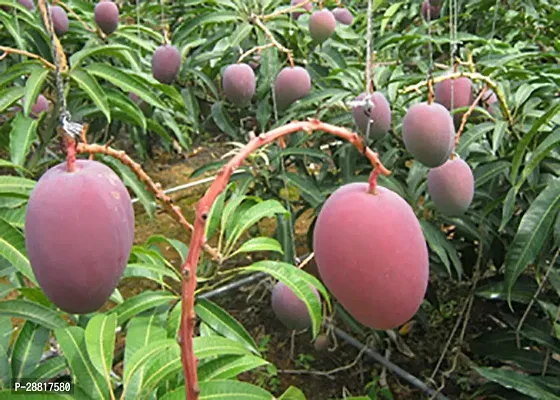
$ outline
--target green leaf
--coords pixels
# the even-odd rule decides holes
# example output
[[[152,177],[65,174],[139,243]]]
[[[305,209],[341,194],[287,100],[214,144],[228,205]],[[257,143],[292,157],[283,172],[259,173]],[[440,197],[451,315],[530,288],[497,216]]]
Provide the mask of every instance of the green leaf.
[[[297,187],[300,191],[302,196],[312,207],[316,208],[326,200],[325,196],[321,192],[315,183],[312,179],[306,176],[302,176],[291,172],[286,172],[282,175],[286,178],[287,183]]]
[[[92,364],[92,362],[88,356],[86,345],[85,332],[83,328],[75,326],[71,327],[56,329],[55,334],[57,340],[70,367],[72,374],[76,381],[77,385],[94,398],[107,398],[110,390],[103,378]]]
[[[218,101],[212,105],[211,112],[214,121],[219,128],[221,130],[235,140],[239,135],[239,130],[234,125],[231,120],[231,119],[224,109],[224,102]]]
[[[126,115],[122,120],[126,123],[132,122],[139,126],[143,130],[141,131],[146,131],[147,127],[147,123],[146,118],[143,112],[138,105],[133,102],[126,96],[121,93],[116,91],[111,90],[106,92],[107,99],[111,108],[119,110]]]
[[[313,338],[318,335],[322,321],[321,302],[312,290],[310,286],[315,287],[323,296],[328,301],[328,294],[321,282],[311,275],[301,269],[287,263],[272,261],[260,261],[242,269],[245,272],[256,272],[254,271],[264,272],[271,275],[286,285],[293,291],[295,295],[305,303],[312,322],[312,328]]]
[[[144,311],[178,299],[178,296],[166,291],[145,291],[137,295],[127,299],[121,304],[117,305],[112,311],[118,315],[118,324],[119,326],[134,316]]]
[[[560,178],[550,182],[547,186],[537,197],[532,203],[521,220],[519,227],[507,253],[505,261],[505,278],[509,292],[518,277],[535,258],[545,243],[551,232],[555,217],[560,207]]]
[[[0,197],[3,195],[8,195],[26,198],[28,198],[36,184],[36,181],[24,178],[12,176],[2,175],[0,178]]]
[[[12,123],[12,129],[10,133],[10,153],[12,162],[17,165],[23,166],[27,155],[28,154],[32,144],[37,139],[37,132],[38,121],[19,113],[18,112]]]
[[[75,388],[75,392],[71,395],[54,392],[48,393],[31,393],[33,392],[25,393],[18,393],[17,398],[24,400],[67,400],[88,399],[79,388]],[[13,400],[14,393],[11,388],[10,390],[0,391],[0,400]]]
[[[35,324],[26,320],[16,340],[11,357],[12,369],[12,377],[18,381],[22,378],[26,378],[29,373],[35,369],[42,355],[50,333],[49,329]]]
[[[532,154],[531,158],[523,170],[521,175],[515,186],[515,187],[518,192],[522,185],[525,181],[539,164],[553,149],[558,148],[558,144],[560,141],[560,129],[556,129],[553,133],[548,136],[545,140],[541,142],[537,148]]]
[[[273,400],[274,398],[269,392],[257,386],[244,382],[233,380],[213,380],[200,383],[200,400]],[[184,386],[164,395],[160,400],[184,400],[186,396]]]
[[[155,389],[163,382],[175,376],[183,367],[181,360],[181,350],[179,346],[176,346],[167,348],[150,360],[150,362],[146,365],[145,370],[140,398],[146,399],[151,392]]]
[[[524,135],[518,143],[512,160],[512,166],[510,174],[511,179],[512,183],[516,181],[518,172],[522,162],[525,152],[528,148],[529,143],[533,138],[539,131],[542,126],[550,121],[560,110],[560,103],[556,103],[558,104],[553,105],[549,110],[536,120],[529,131]]]
[[[306,400],[306,398],[303,392],[299,389],[293,386],[291,386],[277,399],[280,400]],[[365,399],[369,399],[367,396]]]
[[[159,321],[162,315],[162,307],[157,307],[142,313],[133,318],[128,325],[124,359],[124,371],[125,375],[129,376],[129,369],[133,367],[130,361],[136,353],[144,347],[153,342],[157,342],[166,339],[166,331],[161,325]],[[138,370],[130,379],[124,390],[125,399],[137,399],[143,384],[144,373],[143,375],[144,367],[140,367]]]
[[[269,364],[269,362],[259,357],[252,355],[238,356],[234,355],[232,356],[224,356],[207,362],[198,367],[198,377],[200,381],[231,379],[244,372]]]
[[[112,364],[115,342],[117,323],[117,315],[112,313],[108,315],[98,314],[92,317],[88,323],[85,332],[85,342],[88,356],[94,367],[104,378],[110,385],[111,379],[110,372],[112,369]]]
[[[257,237],[248,240],[241,245],[231,256],[233,256],[239,253],[249,252],[268,251],[273,251],[278,253],[283,254],[282,248],[279,242],[273,238],[263,237]]]
[[[204,299],[198,299],[194,309],[199,318],[215,331],[225,337],[243,344],[248,349],[257,354],[259,354],[258,347],[254,340],[242,325],[223,309],[211,301]]]
[[[475,187],[478,188],[491,181],[495,178],[499,176],[509,168],[511,164],[507,161],[503,160],[498,160],[490,163],[482,164],[475,169],[474,173],[475,183]]]
[[[28,78],[26,83],[23,107],[23,111],[26,116],[30,114],[32,107],[36,101],[38,96],[42,89],[45,81],[50,71],[49,69],[44,68],[40,69],[37,69],[32,72]]]
[[[194,352],[197,358],[201,359],[225,355],[245,355],[250,354],[250,351],[244,343],[219,336],[206,336],[202,337],[194,337],[193,342]]]
[[[4,315],[23,319],[37,323],[47,328],[52,329],[66,327],[68,324],[57,312],[42,305],[25,300],[16,299],[12,300],[7,300],[0,302],[0,316]]]
[[[132,357],[127,361],[126,369],[123,375],[123,386],[126,391],[133,376],[145,366],[148,361],[168,348],[173,347],[180,347],[175,339],[164,339],[150,342],[150,343],[136,351]]]
[[[25,94],[25,88],[16,86],[12,87],[9,87],[0,91],[0,113],[4,112],[6,109],[22,98]]]
[[[146,187],[130,169],[118,160],[108,156],[101,156],[102,161],[110,166],[118,172],[126,186],[130,187],[141,203],[150,217],[153,218],[156,208],[155,201],[155,197],[152,192],[148,191]]]
[[[92,56],[103,55],[121,55],[122,53],[126,53],[130,51],[130,47],[125,45],[117,44],[112,44],[102,43],[104,44],[94,47],[90,47],[84,48],[78,51],[73,53],[69,59],[70,64],[72,69],[75,69],[81,62],[87,58]]]
[[[64,357],[60,356],[56,356],[47,360],[39,365],[36,369],[29,374],[26,378],[36,381],[43,381],[48,380],[53,378],[62,372],[67,368],[67,363]]]
[[[480,375],[489,380],[497,383],[507,388],[515,390],[521,393],[532,397],[539,400],[557,400],[559,397],[552,393],[548,388],[537,381],[534,377],[522,374],[514,371],[503,369],[480,367],[475,367],[474,368]]]
[[[504,201],[504,205],[502,211],[502,217],[498,231],[502,232],[505,227],[509,222],[513,215],[516,199],[517,191],[516,193],[515,187],[511,187],[508,192]]]
[[[37,284],[36,280],[27,256],[25,244],[25,239],[23,233],[9,224],[9,223],[2,219],[0,219],[0,257],[4,258],[16,268],[20,272],[34,283]]]
[[[12,378],[10,364],[9,356],[7,351],[2,344],[0,346],[0,389],[6,388],[10,388],[12,384]]]
[[[419,220],[426,239],[429,245],[430,249],[436,253],[446,268],[448,272],[451,276],[450,261],[452,262],[458,277],[461,277],[462,273],[462,265],[455,248],[447,239],[442,231],[432,224],[424,220]]]
[[[86,70],[79,69],[71,71],[70,76],[79,86],[93,101],[106,117],[108,125],[111,123],[111,112],[107,98],[104,91],[95,78],[90,75]]]
[[[121,278],[144,278],[152,280],[157,282],[161,284],[165,284],[163,277],[167,277],[177,282],[180,282],[180,278],[179,274],[171,269],[164,266],[155,265],[149,264],[135,263],[131,263],[126,266],[124,273]]]
[[[240,236],[252,226],[265,217],[273,217],[277,214],[288,214],[288,212],[281,203],[276,200],[267,200],[260,202],[253,206],[242,215],[235,226],[231,229],[230,234],[226,235],[227,240],[226,243],[226,249],[230,249],[239,240]]]
[[[147,85],[138,78],[133,75],[115,67],[106,64],[94,63],[88,65],[87,69],[89,74],[93,75],[106,80],[110,82],[121,89],[126,92],[134,92],[138,97],[156,107],[164,109],[167,107],[161,101],[158,96],[153,93]]]
[[[146,245],[151,245],[155,243],[162,243],[167,245],[173,248],[177,253],[180,257],[181,263],[184,263],[188,254],[188,246],[184,243],[176,239],[171,239],[166,237],[162,235],[153,235],[147,240]]]

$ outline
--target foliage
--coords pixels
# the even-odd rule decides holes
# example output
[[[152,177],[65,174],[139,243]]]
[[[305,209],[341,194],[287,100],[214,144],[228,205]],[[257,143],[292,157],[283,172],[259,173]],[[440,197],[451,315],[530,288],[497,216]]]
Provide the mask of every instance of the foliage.
[[[375,0],[374,5],[373,46],[376,53],[373,83],[390,101],[394,122],[390,134],[371,144],[392,174],[378,177],[380,184],[398,193],[414,208],[429,246],[433,282],[467,281],[479,301],[489,301],[500,324],[474,338],[463,351],[473,357],[468,365],[489,383],[473,389],[510,398],[509,388],[535,399],[558,398],[560,367],[560,271],[555,255],[560,245],[560,104],[557,94],[560,84],[559,3],[535,0],[459,2],[456,55],[461,59],[460,72],[474,70],[496,82],[513,117],[510,121],[502,108],[496,115],[478,106],[469,118],[456,151],[473,169],[476,188],[474,200],[464,217],[447,218],[436,211],[426,191],[427,168],[412,160],[402,144],[401,121],[408,107],[426,98],[426,86],[420,92],[405,89],[427,79],[433,58],[436,78],[447,72],[452,44],[449,29],[450,2],[444,2],[441,18],[428,24],[420,17],[421,2]],[[288,5],[282,0],[192,0],[176,2],[127,2],[121,5],[119,30],[105,38],[87,28],[94,28],[94,1],[72,0],[64,2],[83,22],[70,15],[70,31],[60,39],[70,66],[64,74],[68,107],[73,119],[89,123],[88,141],[103,143],[114,137],[120,144],[133,146],[137,157],[147,161],[157,148],[182,152],[219,135],[235,143],[234,154],[251,133],[258,134],[297,119],[313,118],[354,129],[348,102],[365,90],[366,1],[342,1],[356,16],[352,26],[337,25],[334,35],[319,47],[309,38],[307,14],[295,21],[285,14],[265,21],[270,33],[293,53],[294,64],[306,66],[314,85],[310,94],[279,114],[275,109],[271,90],[275,75],[288,63],[285,53],[271,46],[247,58],[258,64],[256,96],[249,107],[237,108],[225,100],[219,84],[224,67],[237,61],[243,52],[271,41],[250,16],[269,14]],[[26,202],[40,174],[62,160],[56,129],[59,110],[53,72],[43,61],[9,53],[0,63],[0,169],[0,342],[0,396],[8,395],[12,379],[55,379],[69,368],[77,383],[75,395],[87,398],[185,398],[178,332],[181,307],[180,290],[181,275],[163,254],[160,244],[171,247],[183,262],[189,250],[184,241],[157,235],[134,247],[122,279],[154,281],[158,288],[125,299],[117,288],[107,309],[85,316],[62,314],[37,287],[26,253],[23,230]],[[263,272],[285,283],[303,298],[313,318],[313,337],[321,331],[323,308],[307,284],[319,288],[327,311],[332,312],[328,293],[319,280],[295,266],[293,227],[299,217],[310,211],[315,217],[328,196],[342,184],[367,180],[372,166],[351,144],[335,142],[329,137],[301,132],[289,136],[285,147],[270,144],[251,156],[236,178],[214,203],[205,234],[223,257],[218,263],[206,259],[199,268],[200,294],[247,273]],[[202,397],[273,399],[270,391],[235,379],[241,372],[271,368],[260,347],[243,326],[224,309],[209,300],[197,300],[196,310],[201,334],[194,339]],[[16,1],[0,0],[0,28],[1,45],[39,55],[45,62],[54,63],[51,42],[37,10],[30,12]],[[150,55],[164,40],[164,26],[184,59],[178,78],[173,85],[160,84],[150,74]],[[155,217],[155,195],[121,162],[104,156],[97,158],[114,168],[151,217]],[[50,100],[52,108],[35,120],[27,115],[41,92]],[[392,398],[376,379],[365,390],[366,398]],[[275,222],[274,238],[261,234],[256,224],[267,217]],[[424,312],[438,312],[438,294],[429,291]],[[192,177],[216,171],[226,160],[199,168]],[[305,398],[295,387],[277,398]],[[126,338],[123,354],[114,354],[115,340]],[[63,352],[44,353],[52,339]],[[11,318],[25,320],[15,334]],[[136,94],[144,103],[135,103],[128,93]],[[475,80],[477,95],[485,84]],[[123,361],[122,373],[115,373],[115,366]],[[310,250],[313,228],[311,224],[308,236]]]

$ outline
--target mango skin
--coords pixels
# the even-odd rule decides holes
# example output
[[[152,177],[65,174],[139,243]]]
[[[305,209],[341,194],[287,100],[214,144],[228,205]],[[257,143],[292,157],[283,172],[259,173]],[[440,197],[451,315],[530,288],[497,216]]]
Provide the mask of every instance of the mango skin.
[[[34,119],[37,119],[42,112],[47,112],[49,108],[49,103],[45,96],[41,94],[39,94],[35,103],[32,107],[30,113],[30,117]]]
[[[158,46],[152,57],[152,74],[155,79],[164,84],[171,84],[176,79],[181,67],[181,56],[178,50],[175,46],[169,44]]]
[[[375,140],[382,138],[391,128],[391,111],[390,106],[383,94],[379,92],[374,92],[371,97],[371,101],[374,106],[368,115],[364,110],[364,106],[354,106],[352,109],[353,118],[357,126],[362,134],[366,135],[369,120],[372,120],[369,133],[371,138]],[[362,93],[354,100],[359,101],[365,99],[367,93]]]
[[[307,70],[299,66],[293,67],[284,67],[279,73],[275,81],[274,90],[277,108],[280,110],[285,110],[294,102],[306,96],[311,90],[311,79]]]
[[[51,16],[53,23],[54,29],[57,36],[62,36],[68,31],[69,27],[69,20],[66,11],[62,7],[58,6],[52,6],[48,8],[51,12]]]
[[[309,2],[307,3],[301,7],[299,9],[307,11],[311,11],[313,3],[311,2]],[[293,12],[292,15],[295,21],[296,20],[304,13],[300,12]],[[292,0],[291,2],[291,6],[294,6],[304,2],[304,0]]]
[[[49,299],[62,310],[71,313],[83,314],[96,311],[104,305],[116,287],[127,264],[134,238],[134,214],[130,196],[121,180],[110,168],[99,162],[87,160],[76,160],[76,172],[68,173],[66,163],[57,164],[42,175],[31,194],[26,211],[25,228],[25,243],[31,266],[41,288]]]
[[[438,211],[447,216],[461,216],[467,211],[474,197],[474,175],[469,165],[463,159],[455,158],[437,168],[429,170],[427,182],[428,192]]]
[[[329,291],[348,312],[362,324],[373,329],[390,329],[405,323],[414,316],[423,301],[427,288],[429,272],[428,250],[422,229],[412,209],[405,200],[393,191],[378,185],[375,194],[368,193],[368,183],[351,183],[340,187],[325,202],[317,218],[314,230],[313,247],[320,276]]]
[[[242,63],[229,65],[224,71],[222,79],[222,84],[225,96],[229,101],[237,106],[245,106],[249,104],[255,93],[256,87],[256,78],[253,69],[247,64]]]
[[[455,79],[449,79],[438,83],[435,87],[435,102],[441,104],[450,111],[452,111],[457,109],[471,106],[474,100],[472,81],[466,77],[460,77]],[[460,124],[464,112],[454,112],[453,117],[456,125]],[[452,97],[453,99],[453,109],[451,102]],[[452,86],[453,88],[453,96],[452,93]]]
[[[452,117],[447,109],[438,103],[418,103],[409,108],[403,119],[402,128],[402,136],[406,148],[413,156],[418,161],[428,167],[432,168],[440,166],[448,160],[453,150],[455,137],[455,130]]]
[[[311,16],[309,20],[309,30],[311,38],[316,42],[320,44],[324,42],[331,37],[335,30],[336,26],[336,21],[335,17],[332,12],[326,9],[322,9],[324,10],[315,11]]]
[[[338,7],[334,9],[333,8],[332,12],[337,22],[338,22],[344,25],[351,25],[353,21],[354,18],[352,14],[348,9],[340,7]]]
[[[117,30],[119,22],[119,10],[115,3],[107,0],[103,0],[95,6],[94,13],[95,20],[98,26],[104,33],[108,35],[112,33]]]
[[[440,16],[441,10],[441,6],[432,4],[427,0],[424,0],[421,7],[421,11],[423,18],[427,21],[433,21],[439,18]],[[428,8],[430,11],[430,15],[428,15]]]

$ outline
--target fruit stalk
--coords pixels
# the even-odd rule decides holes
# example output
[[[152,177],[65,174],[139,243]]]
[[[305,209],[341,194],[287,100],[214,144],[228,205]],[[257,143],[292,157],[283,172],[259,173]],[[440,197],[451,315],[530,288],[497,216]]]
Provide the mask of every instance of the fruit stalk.
[[[160,185],[154,182],[138,163],[135,162],[123,151],[116,150],[106,145],[78,143],[76,147],[77,153],[104,154],[117,159],[130,168],[135,174],[154,195],[157,199],[161,201],[168,212],[188,231],[193,231],[193,227],[182,214],[180,207],[173,204],[173,200],[164,193]],[[215,260],[221,260],[222,256],[217,250],[206,244],[203,249]]]
[[[77,21],[81,23],[84,28],[85,29],[90,32],[95,33],[97,32],[96,29],[90,27],[73,9],[63,2],[58,0],[54,0],[53,3],[53,7],[54,5],[58,5],[63,8],[74,17]]]
[[[67,136],[68,135],[63,135],[65,143],[67,156],[66,158],[67,166],[67,171],[70,172],[74,172],[75,170],[76,154],[76,142],[72,139]]]
[[[182,295],[182,309],[180,333],[181,353],[186,385],[186,395],[188,400],[198,400],[200,391],[198,383],[197,370],[198,361],[194,354],[193,347],[193,337],[196,320],[194,310],[194,296],[197,282],[196,272],[201,250],[205,244],[205,239],[204,235],[206,223],[212,206],[216,199],[225,189],[233,171],[240,167],[243,162],[252,152],[265,145],[288,135],[302,130],[310,134],[314,131],[322,131],[347,140],[369,159],[374,167],[372,178],[375,187],[376,178],[380,173],[386,176],[391,173],[380,161],[377,154],[367,147],[359,135],[344,128],[322,122],[318,120],[310,120],[308,121],[295,121],[257,136],[250,140],[242,150],[238,153],[224,166],[220,170],[211,186],[197,204],[196,215],[194,223],[194,230],[190,243],[188,256],[182,267],[183,280]]]

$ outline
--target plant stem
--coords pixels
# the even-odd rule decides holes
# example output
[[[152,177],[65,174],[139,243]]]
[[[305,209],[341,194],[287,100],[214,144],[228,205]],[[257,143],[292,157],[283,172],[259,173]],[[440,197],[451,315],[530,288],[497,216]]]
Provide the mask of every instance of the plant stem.
[[[454,150],[456,148],[459,143],[461,134],[462,134],[466,125],[468,119],[476,107],[476,106],[480,101],[488,89],[488,85],[486,85],[475,99],[469,108],[462,117],[461,123],[456,134],[454,146]]]
[[[196,275],[196,269],[199,261],[201,249],[205,243],[205,227],[211,208],[217,197],[225,190],[232,172],[237,169],[250,154],[259,148],[280,138],[299,131],[304,131],[309,134],[315,131],[322,131],[347,140],[369,159],[374,167],[375,178],[378,174],[389,175],[390,171],[383,166],[376,153],[367,147],[359,135],[346,129],[316,120],[296,121],[259,135],[250,140],[218,173],[215,180],[197,205],[195,221],[187,258],[182,267],[183,280],[182,295],[182,309],[180,333],[181,353],[186,385],[186,395],[188,400],[198,400],[200,391],[197,374],[197,367],[198,361],[193,352],[193,337],[196,320],[194,309],[194,296],[197,282]]]
[[[284,14],[289,13],[303,7],[307,4],[311,2],[313,2],[313,0],[304,0],[304,1],[300,3],[287,8],[283,9],[280,10],[267,15],[265,15],[261,18],[265,21]]]
[[[294,67],[294,62],[291,50],[287,48],[277,41],[272,33],[261,20],[259,16],[255,15],[251,15],[251,22],[260,28],[270,41],[273,45],[275,47],[286,54],[291,67]]]

